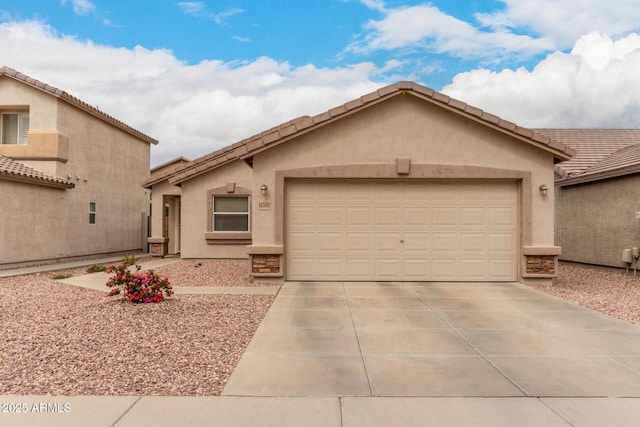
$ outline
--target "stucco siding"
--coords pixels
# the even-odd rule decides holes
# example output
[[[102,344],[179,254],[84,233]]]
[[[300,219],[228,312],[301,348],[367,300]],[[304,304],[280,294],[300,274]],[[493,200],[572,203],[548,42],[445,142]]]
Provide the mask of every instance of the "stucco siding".
[[[275,172],[294,168],[319,167],[330,165],[395,165],[397,158],[410,158],[412,165],[433,165],[470,166],[521,171],[531,174],[530,200],[527,207],[530,211],[530,223],[524,225],[530,230],[529,241],[521,244],[548,246],[554,245],[553,226],[553,155],[483,125],[422,101],[412,96],[403,96],[375,106],[303,136],[290,143],[286,143],[254,156],[254,193],[264,183],[274,190],[277,185]],[[274,218],[274,210],[259,211],[254,203],[254,245],[267,245],[277,243],[276,228],[272,225],[281,219]],[[548,185],[549,194],[542,198],[537,187],[542,184]],[[272,190],[271,195],[280,193]]]
[[[149,214],[150,194],[141,184],[149,176],[150,144],[94,116],[54,97],[9,79],[0,79],[0,105],[29,105],[30,129],[28,145],[8,147],[12,151],[4,154],[34,168],[74,183],[75,189],[58,190],[32,185],[2,182],[3,196],[19,208],[3,203],[0,209],[3,231],[3,244],[0,248],[0,264],[79,256],[103,253],[146,249],[146,223],[143,217]],[[62,159],[33,152],[34,143],[33,134],[42,144],[40,152],[47,152],[45,144],[61,144],[65,155]],[[96,224],[89,224],[89,202],[96,202]]]
[[[640,247],[640,219],[636,219],[635,212],[640,211],[640,176],[633,175],[593,183],[556,188],[556,244],[563,248],[560,260],[619,267],[624,267],[622,260],[622,249]]]
[[[216,188],[224,187],[229,183],[234,183],[236,187],[253,188],[253,182],[250,168],[244,161],[238,161],[199,176],[182,184],[181,192],[182,228],[182,248],[181,257],[186,258],[248,258],[246,244],[209,244],[205,238],[205,233],[210,232],[209,220],[211,200],[208,195],[209,191]],[[252,218],[252,227],[257,223]]]

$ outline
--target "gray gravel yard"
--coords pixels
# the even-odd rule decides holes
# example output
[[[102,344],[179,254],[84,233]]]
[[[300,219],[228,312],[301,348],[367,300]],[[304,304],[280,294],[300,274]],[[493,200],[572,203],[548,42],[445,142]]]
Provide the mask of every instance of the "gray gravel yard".
[[[181,295],[172,297],[159,304],[132,304],[123,302],[120,297],[108,297],[95,291],[60,284],[51,279],[55,272],[0,278],[0,394],[103,395],[163,395],[184,396],[219,395],[275,297],[269,296],[239,295]],[[553,287],[535,287],[539,290],[640,325],[640,278],[615,271],[563,264]],[[246,272],[246,261],[182,261],[157,269],[160,273],[168,276],[174,286],[253,286]],[[85,273],[86,268],[58,272],[77,276]]]

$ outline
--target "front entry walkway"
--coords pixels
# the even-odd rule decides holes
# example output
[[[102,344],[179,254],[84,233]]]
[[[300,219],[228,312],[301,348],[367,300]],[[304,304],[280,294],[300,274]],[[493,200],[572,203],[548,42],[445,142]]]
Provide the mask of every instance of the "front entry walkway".
[[[519,284],[445,283],[329,283],[287,282],[283,287],[240,361],[223,392],[225,396],[302,396],[529,397],[640,397],[640,328],[564,301]]]

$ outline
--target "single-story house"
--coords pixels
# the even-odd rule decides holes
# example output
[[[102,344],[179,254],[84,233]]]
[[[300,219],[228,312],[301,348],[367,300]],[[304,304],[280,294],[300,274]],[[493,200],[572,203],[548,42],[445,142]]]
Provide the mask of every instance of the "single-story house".
[[[0,67],[0,192],[2,199],[0,206],[0,268],[20,263],[31,263],[90,255],[141,250],[147,247],[150,194],[141,184],[149,179],[150,146],[157,141],[61,90],[27,76],[11,68]]]
[[[575,158],[556,164],[556,244],[563,247],[561,260],[607,266],[626,267],[622,259],[622,250],[640,246],[640,129],[539,129],[538,131],[552,138],[560,140],[577,151]]]
[[[249,267],[255,280],[344,281],[494,281],[549,282],[556,274],[560,248],[554,244],[554,163],[569,160],[575,151],[549,136],[527,129],[415,83],[398,82],[317,115],[300,117],[153,177],[145,184],[152,189],[154,213],[168,195],[179,203],[179,245],[181,258],[250,258]],[[170,251],[171,241],[157,217],[152,221],[151,252],[160,257]]]

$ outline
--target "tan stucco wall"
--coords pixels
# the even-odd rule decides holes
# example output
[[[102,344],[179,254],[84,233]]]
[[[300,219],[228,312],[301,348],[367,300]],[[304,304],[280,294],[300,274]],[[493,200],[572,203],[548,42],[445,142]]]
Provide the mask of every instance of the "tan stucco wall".
[[[204,234],[208,231],[209,217],[209,207],[210,201],[208,195],[209,190],[226,186],[227,183],[235,183],[236,187],[243,187],[251,189],[253,185],[251,174],[251,168],[243,161],[238,161],[197,177],[183,183],[181,199],[182,205],[182,258],[247,258],[246,244],[225,244],[221,245],[215,244],[208,244]],[[252,217],[251,226],[255,226],[256,222]],[[255,199],[255,189],[251,197]]]
[[[9,196],[20,208],[16,209],[1,205],[0,214],[6,222],[14,225],[3,233],[3,244],[0,248],[0,264],[112,252],[147,249],[143,242],[144,226],[142,216],[149,213],[149,191],[142,188],[142,182],[149,177],[149,144],[70,105],[40,91],[5,78],[0,80],[0,105],[28,105],[30,118],[30,135],[47,133],[64,135],[68,157],[66,163],[54,160],[28,159],[17,160],[33,167],[72,181],[76,185],[74,189],[60,190],[22,184],[22,190]],[[89,224],[89,201],[97,202],[96,224]],[[2,183],[7,190],[16,190],[15,184]],[[30,149],[28,145],[11,149],[25,148],[26,158]],[[60,141],[56,138],[45,138],[40,141]],[[21,153],[13,153],[17,158]]]
[[[290,169],[319,167],[329,165],[376,164],[395,165],[397,158],[410,158],[412,164],[474,166],[530,172],[530,187],[524,201],[531,224],[524,224],[530,231],[520,244],[535,246],[553,246],[553,155],[467,119],[408,95],[366,109],[362,112],[306,135],[293,142],[284,144],[254,156],[254,193],[259,194],[259,188],[264,182],[271,190],[270,197],[280,193],[276,179],[276,172]],[[254,224],[253,245],[268,245],[279,244],[276,223],[283,221],[275,216],[276,210],[258,210],[257,203],[253,203]],[[547,197],[541,197],[538,187],[543,183],[550,189]],[[416,175],[411,175],[397,179],[410,179]],[[273,205],[277,205],[277,200],[271,200]]]
[[[556,243],[562,246],[563,251],[560,260],[619,267],[627,266],[622,261],[622,250],[640,246],[640,219],[635,218],[635,212],[640,211],[640,176],[633,175],[625,177],[586,184],[556,188]]]
[[[443,176],[453,179],[511,179],[520,181],[521,230],[521,247],[541,247],[543,252],[554,246],[553,219],[553,155],[537,147],[409,95],[402,95],[374,106],[254,155],[252,169],[240,160],[182,183],[183,258],[246,256],[247,251],[256,254],[282,254],[284,213],[282,209],[286,179],[291,177],[328,178],[336,177],[400,179],[439,179]],[[252,247],[207,245],[203,235],[207,228],[207,190],[224,185],[229,181],[252,190]],[[410,175],[397,175],[396,162],[398,158],[410,159],[412,167]],[[543,198],[537,188],[544,183],[549,189],[548,195]],[[263,184],[270,188],[266,196],[261,195],[260,188]]]

